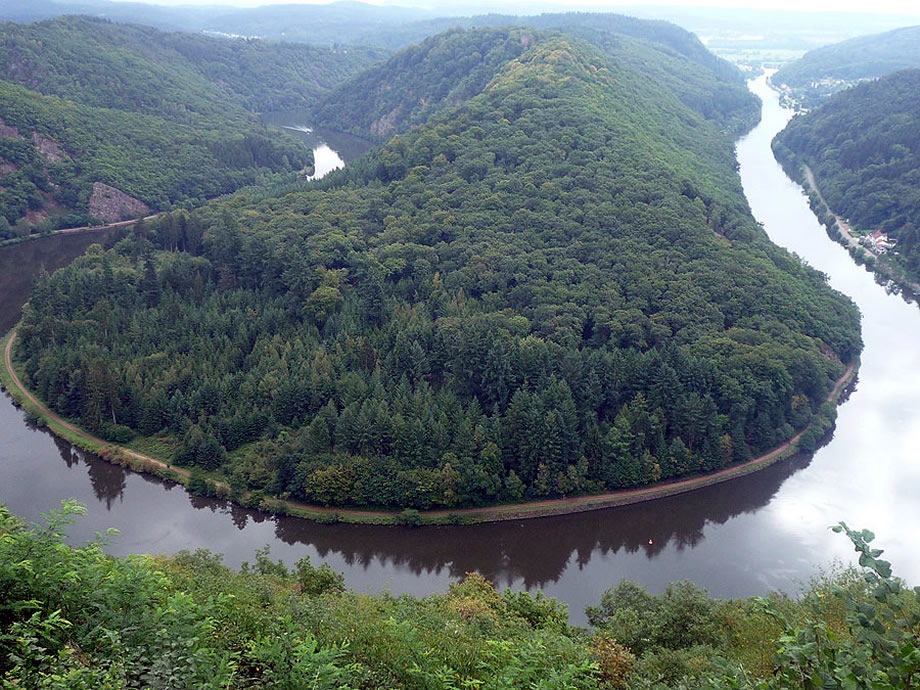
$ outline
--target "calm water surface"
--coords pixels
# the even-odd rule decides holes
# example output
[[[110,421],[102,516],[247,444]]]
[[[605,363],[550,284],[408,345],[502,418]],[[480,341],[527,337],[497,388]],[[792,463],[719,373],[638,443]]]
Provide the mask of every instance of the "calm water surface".
[[[323,128],[315,127],[309,124],[310,118],[308,112],[301,110],[290,110],[263,114],[262,119],[265,123],[277,126],[300,138],[305,144],[313,150],[315,172],[308,179],[320,179],[331,171],[345,166],[347,162],[359,157],[372,148],[372,143],[353,135]]]
[[[0,396],[0,501],[30,521],[68,496],[85,503],[89,514],[70,530],[74,541],[83,541],[112,525],[121,531],[107,549],[115,554],[206,548],[223,553],[230,566],[252,558],[256,549],[270,543],[272,556],[290,563],[307,554],[344,572],[347,584],[355,589],[420,595],[441,590],[468,571],[477,570],[503,586],[538,588],[569,603],[573,622],[584,622],[583,606],[596,602],[603,590],[628,577],[658,592],[671,580],[691,579],[718,596],[744,596],[776,589],[794,592],[820,567],[840,558],[850,563],[852,551],[826,528],[842,518],[854,526],[873,528],[899,574],[920,584],[920,385],[920,309],[885,291],[824,234],[800,189],[786,178],[772,157],[768,143],[789,117],[761,78],[751,86],[765,101],[763,122],[737,145],[742,178],[752,209],[774,241],[791,249],[830,277],[831,285],[853,297],[864,314],[865,349],[858,385],[840,411],[835,437],[812,458],[800,457],[734,482],[651,503],[572,516],[478,526],[419,529],[314,524],[296,519],[268,517],[214,500],[191,497],[183,489],[88,458],[43,431],[30,428],[6,396]],[[22,262],[1,267],[25,280],[38,267]],[[5,315],[0,330],[6,330],[17,317]],[[1,292],[0,302],[14,299]]]

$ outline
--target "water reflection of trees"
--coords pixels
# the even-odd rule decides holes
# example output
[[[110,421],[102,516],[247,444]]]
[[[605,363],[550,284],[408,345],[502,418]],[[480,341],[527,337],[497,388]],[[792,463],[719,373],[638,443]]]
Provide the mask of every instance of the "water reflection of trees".
[[[55,436],[46,430],[51,437],[58,451],[59,455],[68,468],[73,468],[82,462],[86,464],[88,476],[95,496],[110,511],[114,502],[123,500],[125,487],[127,482],[128,471],[121,466],[102,461],[75,448],[70,443]]]
[[[74,448],[67,442],[53,435],[52,434],[52,439],[56,447],[61,458],[69,469],[80,463],[80,456]],[[31,426],[30,424],[30,428],[38,428]]]
[[[112,506],[116,499],[122,501],[127,478],[127,471],[121,466],[93,459],[87,463],[88,474],[95,495],[100,502],[105,503],[107,510],[111,510]]]
[[[517,582],[528,588],[543,587],[558,580],[569,564],[580,569],[587,568],[593,558],[617,553],[642,554],[651,561],[669,549],[691,549],[703,542],[706,524],[722,524],[734,517],[766,506],[787,478],[810,463],[810,457],[799,456],[748,476],[681,495],[636,505],[551,518],[468,526],[449,526],[417,529],[337,524],[323,525],[295,518],[277,518],[221,500],[189,495],[191,508],[228,514],[233,525],[240,531],[250,524],[273,519],[277,538],[290,545],[312,545],[323,559],[335,554],[351,568],[367,569],[373,562],[419,576],[445,572],[455,578],[474,570],[499,583]],[[85,460],[96,497],[110,508],[115,499],[122,499],[129,471],[87,456]],[[71,467],[77,460],[69,444],[55,440],[63,461]],[[142,475],[145,481],[157,483],[168,491],[175,485],[149,475]]]
[[[338,553],[350,567],[367,568],[374,560],[420,575],[445,569],[455,578],[474,570],[499,583],[520,579],[526,587],[541,587],[558,580],[574,555],[574,562],[580,569],[588,565],[593,556],[620,553],[643,553],[652,560],[667,548],[683,549],[696,547],[704,538],[706,524],[721,524],[740,514],[755,511],[767,505],[785,480],[810,462],[810,457],[799,456],[751,475],[686,494],[630,506],[551,518],[460,527],[442,527],[418,529],[345,525],[322,525],[291,518],[277,519],[276,537],[289,544],[312,544],[323,558]]]

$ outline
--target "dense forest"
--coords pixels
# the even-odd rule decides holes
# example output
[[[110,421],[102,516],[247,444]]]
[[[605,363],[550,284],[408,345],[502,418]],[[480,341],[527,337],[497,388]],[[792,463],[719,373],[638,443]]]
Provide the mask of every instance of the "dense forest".
[[[920,70],[907,70],[855,87],[837,95],[818,109],[793,119],[784,131],[777,135],[773,145],[776,156],[794,177],[802,179],[801,165],[806,163],[812,170],[822,194],[834,212],[848,219],[856,230],[867,231],[881,230],[897,242],[889,257],[905,268],[914,282],[920,280],[920,134]]]
[[[4,687],[73,690],[104,688],[268,688],[277,689],[406,688],[456,690],[463,688],[616,689],[710,688],[714,690],[792,688],[912,689],[920,671],[920,650],[915,631],[920,619],[920,587],[912,591],[891,575],[891,567],[872,546],[871,532],[846,530],[860,554],[860,567],[815,581],[797,601],[781,595],[732,601],[716,601],[691,583],[677,582],[658,595],[625,581],[605,592],[597,606],[587,608],[590,630],[570,627],[565,605],[539,593],[500,591],[475,572],[442,593],[422,598],[346,591],[341,575],[305,557],[291,566],[269,559],[267,548],[236,573],[223,566],[219,555],[204,551],[161,557],[108,558],[99,542],[76,548],[64,544],[65,525],[81,507],[68,504],[48,516],[45,525],[26,527],[0,505],[0,677]]]
[[[798,105],[807,108],[816,107],[833,95],[859,82],[878,78],[901,70],[920,67],[920,25],[867,36],[862,36],[812,50],[799,59],[784,66],[772,76],[773,83],[787,87]]]
[[[769,243],[747,209],[735,170],[732,138],[720,124],[689,108],[664,84],[580,39],[548,32],[500,67],[482,90],[323,181],[244,191],[188,214],[180,211],[143,225],[108,253],[98,249],[36,285],[21,327],[20,357],[30,386],[55,409],[104,437],[124,441],[140,433],[179,464],[222,475],[235,487],[332,505],[430,508],[480,504],[626,487],[723,467],[774,447],[821,413],[826,394],[861,349],[857,308],[826,285],[824,276]],[[474,30],[461,39],[488,55],[535,33],[530,29]],[[405,54],[388,63],[397,74]],[[440,37],[449,47],[458,34]]]
[[[381,140],[427,120],[432,114],[470,98],[484,88],[501,65],[517,57],[545,36],[542,32],[489,28],[473,31],[451,30],[403,51],[393,60],[362,72],[321,97],[312,111],[314,123]],[[542,26],[562,26],[567,34],[576,35],[594,44],[620,63],[627,64],[677,95],[685,105],[732,131],[741,133],[753,125],[760,113],[744,84],[740,71],[706,51],[694,36],[664,22],[646,22],[607,14],[601,22],[598,15],[565,14],[527,18]],[[492,16],[478,19],[494,18],[497,24],[523,24],[524,18]],[[674,29],[666,32],[659,25]]]
[[[110,220],[135,216],[147,209],[162,210],[178,203],[193,204],[258,181],[266,175],[296,171],[312,164],[310,154],[296,138],[264,127],[255,111],[306,106],[342,79],[383,57],[380,51],[359,48],[339,50],[255,41],[234,41],[183,34],[167,34],[146,27],[123,25],[81,17],[69,17],[37,24],[0,26],[0,206],[0,239],[29,232],[30,226],[65,227],[97,219]],[[108,207],[100,197],[98,182],[115,189]]]
[[[523,25],[539,29],[549,29],[562,30],[571,35],[596,34],[615,34],[619,36],[645,40],[665,48],[670,54],[683,57],[718,74],[722,78],[730,81],[739,80],[740,74],[734,66],[708,51],[696,35],[668,21],[642,19],[615,13],[570,12],[566,13],[548,13],[526,16],[494,14],[477,15],[470,17],[443,17],[410,23],[378,33],[378,41],[390,48],[401,48],[452,28],[481,28],[490,26]],[[374,43],[365,38],[360,43]]]

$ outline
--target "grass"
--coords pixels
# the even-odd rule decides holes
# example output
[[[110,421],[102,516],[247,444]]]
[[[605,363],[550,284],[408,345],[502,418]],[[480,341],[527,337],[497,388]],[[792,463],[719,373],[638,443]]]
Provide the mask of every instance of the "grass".
[[[123,445],[127,448],[134,451],[154,458],[159,460],[166,461],[173,457],[174,452],[179,445],[178,441],[172,437],[164,435],[156,435],[152,436],[137,436]]]

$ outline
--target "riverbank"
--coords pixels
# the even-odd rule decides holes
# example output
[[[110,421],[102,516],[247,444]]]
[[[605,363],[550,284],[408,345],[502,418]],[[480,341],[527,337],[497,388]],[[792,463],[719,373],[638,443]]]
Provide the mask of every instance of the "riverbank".
[[[897,270],[897,268],[882,255],[876,255],[867,248],[860,244],[850,225],[830,207],[820,190],[813,172],[807,164],[802,163],[797,166],[793,163],[778,159],[786,173],[805,188],[813,211],[825,228],[829,237],[836,242],[845,247],[856,262],[886,280],[890,281],[913,298],[920,296],[920,284],[912,281]]]
[[[53,412],[24,386],[12,363],[12,351],[17,333],[15,328],[2,339],[3,365],[0,369],[0,382],[31,419],[46,426],[52,433],[70,443],[107,461],[182,484],[194,491],[206,493],[268,512],[285,514],[321,522],[342,522],[368,524],[467,524],[563,515],[645,502],[676,495],[728,481],[760,470],[794,454],[809,427],[800,431],[789,440],[758,458],[711,473],[638,488],[577,497],[541,500],[527,503],[424,511],[403,511],[361,510],[327,507],[274,498],[251,492],[236,495],[226,483],[194,476],[190,470],[174,467],[168,462],[101,439],[68,422]],[[836,404],[855,378],[858,366],[855,362],[850,364],[827,397],[827,402]],[[821,426],[814,432],[823,435],[831,424],[817,414],[812,424]]]
[[[123,227],[127,227],[135,224],[140,220],[149,221],[155,219],[162,214],[156,213],[147,216],[141,219],[131,219],[107,224],[91,226],[84,226],[55,230],[44,233],[30,234],[25,236],[7,239],[0,241],[0,249],[30,241],[56,236],[96,232],[102,232]]]

